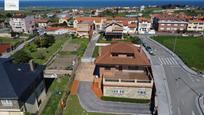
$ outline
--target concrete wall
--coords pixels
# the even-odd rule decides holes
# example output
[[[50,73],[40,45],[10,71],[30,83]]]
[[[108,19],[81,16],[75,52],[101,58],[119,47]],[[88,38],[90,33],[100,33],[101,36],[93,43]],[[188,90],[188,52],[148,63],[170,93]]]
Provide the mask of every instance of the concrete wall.
[[[24,113],[22,112],[0,112],[0,115],[24,115]]]
[[[142,99],[151,99],[152,92],[152,88],[145,88],[129,87],[118,87],[108,86],[104,86],[103,89],[103,94],[104,96],[117,97],[129,98]]]
[[[25,111],[32,113],[36,113],[39,109],[40,107],[41,106],[37,104],[41,102],[42,104],[44,100],[45,100],[46,96],[45,86],[44,81],[42,81],[31,95],[28,99],[25,104]]]

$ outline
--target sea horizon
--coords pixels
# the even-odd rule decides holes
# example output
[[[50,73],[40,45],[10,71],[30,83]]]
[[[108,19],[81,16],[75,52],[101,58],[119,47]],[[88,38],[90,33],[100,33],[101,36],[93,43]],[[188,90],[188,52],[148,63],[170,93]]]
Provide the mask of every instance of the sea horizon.
[[[92,0],[77,0],[75,1],[71,0],[67,1],[63,0],[58,1],[54,0],[41,1],[37,0],[38,1],[28,0],[30,1],[23,0],[25,1],[20,1],[20,8],[36,7],[40,7],[57,8],[94,8],[111,7],[138,7],[143,5],[145,6],[149,6],[149,5],[153,6],[154,5],[158,6],[171,4],[176,5],[184,5],[195,6],[204,7],[204,1],[175,1],[171,0],[167,1],[153,0],[150,1],[146,0],[142,1],[138,0],[102,0],[98,1]],[[0,1],[0,6],[1,8],[4,7],[4,2],[2,1]]]

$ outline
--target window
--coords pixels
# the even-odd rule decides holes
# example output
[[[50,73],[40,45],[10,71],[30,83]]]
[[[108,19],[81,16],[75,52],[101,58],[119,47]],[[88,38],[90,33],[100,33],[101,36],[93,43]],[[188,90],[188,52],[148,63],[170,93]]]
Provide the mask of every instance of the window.
[[[111,67],[105,67],[105,70],[111,70]]]
[[[105,79],[106,82],[119,82],[119,80],[115,79]]]
[[[138,94],[138,95],[142,96],[146,96],[146,92],[144,88],[140,88],[140,90],[139,88],[137,92]]]
[[[166,24],[161,24],[161,26],[164,26]]]
[[[10,100],[1,100],[1,104],[4,106],[13,106],[12,101]]]
[[[136,81],[134,80],[121,80],[121,82],[125,82],[134,83]]]
[[[167,24],[167,26],[171,26],[171,24]]]
[[[174,24],[174,26],[178,26],[178,24]]]
[[[182,26],[184,26],[184,24],[179,25]]]

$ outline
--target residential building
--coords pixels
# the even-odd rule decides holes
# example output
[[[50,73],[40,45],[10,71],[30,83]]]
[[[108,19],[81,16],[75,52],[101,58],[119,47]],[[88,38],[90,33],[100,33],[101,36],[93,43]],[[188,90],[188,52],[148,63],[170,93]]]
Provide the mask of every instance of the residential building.
[[[145,18],[139,18],[138,21],[138,33],[141,34],[148,34],[151,30],[152,26],[151,21],[151,19]]]
[[[187,23],[185,16],[181,15],[165,14],[155,14],[157,15],[153,15],[153,25],[155,29],[156,30],[160,32],[174,32],[179,30],[180,31],[187,30],[188,21]]]
[[[105,27],[105,33],[104,31],[105,39],[109,41],[111,40],[114,40],[123,39],[123,25],[120,23],[118,23],[114,21],[112,23],[108,23]]]
[[[44,28],[48,26],[48,20],[46,19],[36,19],[34,20],[37,25],[37,27],[42,28]]]
[[[22,33],[31,34],[33,33],[33,31],[35,28],[34,18],[31,16],[26,16],[22,14],[15,14],[15,15],[11,17],[9,23],[13,32],[17,32],[21,33],[22,31]]]
[[[96,30],[102,30],[103,24],[105,19],[102,17],[76,17],[73,23],[74,28],[77,28],[78,24],[85,21],[86,22],[92,22],[94,24],[93,29]]]
[[[83,37],[91,39],[91,38],[93,34],[94,25],[92,21],[83,21],[77,24],[76,32],[77,30],[77,35]]]
[[[34,114],[38,112],[42,104],[46,97],[45,85],[44,83],[43,74],[44,66],[40,65],[34,65],[31,60],[29,64],[13,64],[10,59],[6,58],[0,58],[0,73],[1,71],[0,78],[0,114],[3,115],[23,115],[23,112],[29,112]]]
[[[114,97],[132,98],[137,99],[145,99],[150,100],[152,95],[153,82],[153,78],[152,76],[150,63],[147,57],[141,47],[135,44],[127,42],[114,42],[109,45],[105,46],[103,46],[99,51],[99,56],[96,58],[95,63],[96,66],[95,71],[96,79],[99,79],[98,87],[102,89],[103,96]]]
[[[204,32],[204,20],[189,20],[187,30],[188,31],[202,32]]]

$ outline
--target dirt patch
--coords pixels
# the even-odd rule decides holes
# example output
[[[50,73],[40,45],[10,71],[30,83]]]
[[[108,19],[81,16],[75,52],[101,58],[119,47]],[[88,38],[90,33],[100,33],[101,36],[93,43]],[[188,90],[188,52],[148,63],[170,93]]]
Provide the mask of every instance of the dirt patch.
[[[53,62],[46,68],[51,69],[65,70],[68,66],[72,65],[73,61],[76,60],[77,56],[73,55],[65,56],[67,57],[63,56],[57,55]]]
[[[80,46],[81,45],[77,44],[66,42],[63,48],[62,47],[62,51],[68,51],[72,52],[73,51],[77,51]]]

